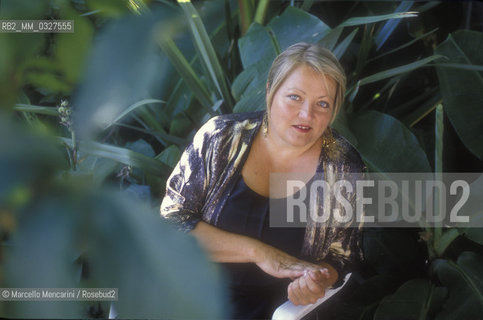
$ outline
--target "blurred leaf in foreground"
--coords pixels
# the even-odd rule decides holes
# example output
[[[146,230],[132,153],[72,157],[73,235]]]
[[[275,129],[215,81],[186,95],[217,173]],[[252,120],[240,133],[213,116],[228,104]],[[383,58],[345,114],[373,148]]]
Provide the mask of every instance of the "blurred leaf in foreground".
[[[13,213],[15,228],[2,245],[1,277],[1,287],[50,288],[57,287],[118,288],[119,298],[115,305],[119,318],[175,318],[210,319],[226,317],[227,304],[216,267],[204,255],[194,239],[175,230],[145,205],[137,204],[129,197],[87,185],[66,181],[56,173],[62,169],[62,158],[57,151],[55,142],[30,134],[23,129],[9,125],[7,120],[0,118],[0,133],[9,134],[10,139],[0,139],[0,171],[2,175],[0,193],[0,214],[5,206]],[[0,317],[31,318],[86,318],[89,303],[57,301],[43,302],[3,302]],[[26,196],[10,190],[20,188],[31,191]],[[63,175],[69,179],[78,178],[74,175]],[[15,199],[16,206],[6,206]]]
[[[145,98],[150,98],[148,90],[153,81],[160,63],[158,50],[154,40],[156,33],[160,28],[169,32],[175,32],[168,27],[175,19],[178,11],[165,6],[162,11],[157,11],[140,16],[127,16],[111,23],[102,30],[95,41],[87,66],[83,83],[74,97],[73,102],[75,117],[75,125],[81,138],[88,137],[110,124],[127,108],[134,103]]]

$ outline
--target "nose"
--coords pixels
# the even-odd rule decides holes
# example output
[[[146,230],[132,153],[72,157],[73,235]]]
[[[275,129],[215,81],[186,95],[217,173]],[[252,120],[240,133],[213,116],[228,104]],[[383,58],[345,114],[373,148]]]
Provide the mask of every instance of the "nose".
[[[301,105],[300,109],[299,110],[299,118],[303,120],[311,120],[312,116],[313,116],[312,113],[313,111],[311,105],[308,100],[305,100]]]

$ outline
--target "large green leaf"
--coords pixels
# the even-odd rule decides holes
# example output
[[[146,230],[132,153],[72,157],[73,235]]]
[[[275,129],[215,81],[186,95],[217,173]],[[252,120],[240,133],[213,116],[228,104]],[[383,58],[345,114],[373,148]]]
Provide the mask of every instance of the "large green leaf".
[[[250,27],[247,33],[241,38],[238,41],[240,56],[244,69],[246,69],[250,66],[260,61],[260,59],[266,59],[273,61],[277,55],[276,51],[268,31],[267,28],[256,23],[253,23]]]
[[[342,57],[348,48],[358,31],[358,28],[357,28],[351,32],[343,41],[341,41],[339,45],[337,45],[333,51],[334,55],[339,59]]]
[[[397,19],[414,17],[418,16],[413,12],[402,12],[398,13],[395,13],[377,16],[359,17],[350,18],[339,25],[338,27],[344,27],[351,26],[362,25],[379,22],[392,19]]]
[[[340,302],[336,303],[334,312],[332,312],[334,319],[347,320],[357,319],[362,320],[374,319],[371,315],[373,315],[380,300],[397,289],[400,281],[396,278],[379,275],[376,275],[364,281],[359,285],[353,289],[347,297],[343,297]],[[334,302],[332,300],[330,304]]]
[[[385,70],[364,78],[360,80],[360,85],[368,84],[374,82],[389,78],[398,75],[411,71],[426,65],[434,61],[443,57],[444,56],[439,55],[435,55],[401,66]]]
[[[73,184],[62,177],[58,172],[66,167],[55,142],[27,132],[0,116],[0,135],[10,139],[0,139],[0,205],[2,209],[0,225],[2,238],[6,219],[14,219],[9,223],[15,226],[8,235],[8,243],[2,242],[2,269],[1,286],[9,288],[117,288],[119,296],[116,306],[119,318],[140,319],[150,318],[213,319],[227,318],[227,301],[219,281],[217,269],[204,255],[194,239],[175,230],[159,217],[159,206],[152,210],[145,204],[134,203],[125,196],[96,188],[91,185]],[[2,302],[0,306],[0,318],[46,318],[51,319],[90,318],[89,308],[93,303],[98,309],[99,303],[57,301],[32,302],[28,301]],[[152,160],[153,169],[165,166],[159,161],[125,149],[98,144],[85,146],[97,156],[113,157],[119,160],[126,156],[133,165],[137,162],[142,168],[142,162]],[[132,148],[149,155],[154,155],[148,144],[142,142],[131,144]],[[102,304],[103,317],[107,316],[109,304]],[[69,139],[60,140],[69,145]]]
[[[140,132],[151,135],[155,137],[164,142],[168,142],[173,143],[180,145],[185,145],[189,142],[188,141],[187,139],[177,137],[167,134],[150,129],[145,129],[120,123],[116,125],[134,130]]]
[[[182,114],[177,114],[172,120],[169,129],[169,131],[171,135],[180,136],[188,136],[189,132],[193,129],[193,123],[189,118]]]
[[[434,268],[442,284],[448,287],[449,295],[444,306],[442,311],[434,318],[438,320],[449,319],[480,319],[483,312],[483,267],[483,257],[473,252],[463,252],[458,258],[456,263],[449,260],[438,260],[434,262]]]
[[[17,104],[14,106],[14,110],[22,112],[30,112],[38,114],[50,115],[51,116],[58,116],[59,114],[56,108],[52,107],[38,106],[34,105],[22,104]]]
[[[179,4],[184,12],[190,28],[197,51],[208,73],[207,78],[211,80],[218,93],[219,98],[223,99],[229,110],[233,110],[232,100],[228,86],[226,82],[224,73],[217,56],[210,39],[199,14],[193,5],[189,2],[180,1]]]
[[[129,16],[106,25],[98,36],[86,68],[84,80],[72,102],[74,107],[75,125],[80,137],[88,136],[97,130],[103,128],[110,123],[132,104],[144,98],[149,98],[148,89],[152,84],[156,74],[158,65],[160,61],[155,43],[156,31],[160,28],[170,28],[173,19],[177,16],[177,12],[171,9],[165,8],[161,11],[140,17]]]
[[[236,78],[232,86],[233,95],[239,100],[235,106],[234,111],[237,112],[245,112],[265,109],[265,87],[271,61],[268,59],[261,59],[260,61],[246,69]]]
[[[327,34],[326,32],[325,36],[319,41],[319,44],[331,51],[334,49],[342,33],[343,29],[343,27],[339,27],[331,29]]]
[[[141,318],[164,319],[169,318],[214,319],[226,317],[227,303],[214,266],[206,258],[197,245],[196,240],[169,227],[159,217],[131,203],[119,201],[116,206],[101,198],[90,212],[91,225],[82,224],[86,227],[83,231],[91,237],[85,243],[89,250],[89,261],[92,271],[92,277],[101,287],[117,287],[119,291],[119,300],[114,304],[119,318]],[[104,213],[98,219],[99,213]]]
[[[97,14],[107,17],[111,18],[115,17],[118,18],[124,15],[129,12],[128,5],[127,1],[100,0],[86,0],[86,4],[89,9],[94,11]]]
[[[169,147],[164,149],[160,154],[156,156],[156,158],[169,166],[174,168],[181,156],[181,151],[177,146],[173,145],[169,146]]]
[[[483,77],[482,72],[437,66],[437,72],[443,97],[444,109],[461,140],[468,149],[479,158],[483,159]],[[483,65],[483,32],[468,31],[458,31],[449,35],[447,39],[436,48],[435,53],[448,57],[450,61],[444,61],[452,64]]]
[[[176,230],[167,224],[154,212],[122,195],[95,190],[89,191],[62,187],[57,190],[44,191],[44,195],[20,212],[17,231],[12,238],[6,254],[4,274],[8,287],[47,288],[53,287],[76,288],[118,288],[118,301],[114,302],[118,317],[124,319],[217,319],[226,318],[227,303],[215,266],[207,260],[194,239]],[[89,305],[85,302],[70,302],[57,300],[52,302],[20,302],[2,303],[6,310],[0,316],[11,318],[47,318],[51,319],[88,318]],[[80,262],[87,268],[80,279],[77,266]],[[108,304],[104,307],[105,317],[109,311]]]
[[[432,170],[425,153],[419,144],[415,136],[399,121],[391,116],[375,111],[371,111],[356,115],[347,115],[347,127],[342,130],[350,130],[357,139],[357,141],[351,141],[359,152],[365,162],[371,170],[381,172],[431,172]]]
[[[101,186],[105,179],[121,166],[117,161],[109,159],[88,155],[84,155],[82,154],[78,156],[80,160],[77,166],[77,171],[82,174],[91,176],[90,182],[96,187]]]
[[[162,125],[154,110],[150,108],[152,105],[150,105],[145,108],[138,109],[138,113],[132,117],[137,120],[141,125],[143,125],[146,130],[152,130],[160,134],[154,135],[162,145],[166,147],[167,143],[166,140],[171,141],[169,140],[177,137],[168,135]],[[162,114],[162,110],[157,111]],[[138,118],[137,114],[139,115]]]
[[[363,235],[362,247],[364,252],[365,260],[378,274],[393,277],[397,279],[409,279],[407,278],[422,276],[421,270],[424,265],[425,254],[418,240],[418,230],[410,228],[365,228]]]
[[[89,141],[82,141],[78,143],[79,150],[88,154],[109,159],[141,169],[145,172],[157,176],[162,177],[168,175],[171,170],[169,167],[160,161],[140,153],[123,148],[105,144]],[[72,148],[72,140],[70,139],[59,137],[58,140]]]
[[[396,117],[402,121],[407,127],[412,127],[427,116],[442,102],[441,95],[439,88],[434,88],[423,93],[409,100],[403,104],[392,110],[392,115]]]
[[[11,120],[0,115],[0,157],[0,207],[4,206],[8,203],[15,200],[15,195],[19,192],[21,194],[28,195],[30,186],[41,181],[47,183],[49,175],[59,168],[66,168],[67,164],[63,156],[47,137],[41,137],[38,133],[28,132],[24,128],[13,125]]]
[[[270,58],[262,58],[258,62],[247,68],[239,74],[233,83],[232,88],[233,95],[238,99],[242,98],[243,94],[254,89],[260,89],[265,90],[265,86],[267,81],[269,69],[272,61]]]
[[[144,99],[142,100],[137,102],[133,104],[127,108],[119,115],[109,123],[106,125],[104,129],[106,129],[111,126],[115,123],[119,121],[130,113],[143,106],[153,103],[164,103],[164,101],[157,99]]]
[[[438,309],[442,305],[442,301],[446,293],[445,289],[441,287],[436,287],[427,279],[413,279],[404,284],[392,295],[382,301],[378,307],[374,316],[374,320],[397,319],[413,319],[424,320],[429,318],[430,309],[432,303],[437,305]]]
[[[481,65],[466,64],[456,63],[438,63],[438,67],[453,68],[466,70],[475,71],[483,71],[483,66]]]
[[[254,87],[254,85],[259,86],[261,82],[257,79],[259,67],[257,63],[244,70],[237,76],[232,85],[232,94],[236,100],[240,100],[244,92],[248,91]],[[266,61],[268,63],[270,62]]]
[[[401,19],[392,19],[388,21],[387,21],[381,29],[376,35],[374,40],[376,45],[376,50],[378,51],[397,27],[401,21]],[[398,13],[405,12],[409,10],[412,6],[414,2],[408,1],[404,1],[400,3],[395,12]]]
[[[137,140],[132,142],[128,142],[125,146],[125,148],[145,156],[149,158],[154,158],[155,154],[155,153],[151,145],[143,139],[139,139]],[[142,170],[139,168],[134,168],[133,173],[136,176],[142,176]]]
[[[290,5],[280,16],[274,18],[269,22],[268,26],[274,33],[280,46],[280,50],[284,50],[289,46],[298,42],[304,42],[315,43],[322,39],[331,29],[319,19],[303,10]]]
[[[247,112],[263,110],[265,109],[265,91],[262,86],[259,87],[245,93],[243,98],[235,105],[234,112]]]
[[[396,52],[410,46],[416,42],[432,34],[437,31],[438,31],[438,28],[436,28],[432,30],[417,37],[410,41],[409,41],[398,47],[385,52],[380,54],[380,55],[370,58],[368,61],[372,61],[380,58],[385,56]]]
[[[483,228],[481,227],[479,228],[468,228],[465,232],[465,236],[469,239],[483,246]]]
[[[14,104],[18,102],[17,97],[20,87],[26,83],[28,79],[23,79],[24,75],[21,70],[26,62],[32,59],[38,59],[40,54],[45,48],[46,41],[48,34],[36,33],[6,33],[2,32],[0,35],[0,110],[5,109],[10,110]],[[27,1],[0,1],[0,20],[24,20],[45,19],[45,13],[49,6],[50,1],[43,0],[33,2]]]
[[[165,53],[169,58],[171,62],[176,69],[179,73],[187,85],[204,108],[206,110],[211,110],[212,100],[210,96],[208,88],[206,86],[196,74],[190,64],[183,55],[176,45],[173,40],[167,37],[162,37],[158,42],[160,46]]]
[[[436,229],[435,228],[433,237],[435,238],[434,245],[434,249],[438,257],[439,256],[443,256],[443,255],[445,251],[453,242],[460,234],[460,232],[456,229],[450,229],[443,232],[442,228],[440,226],[440,231]]]
[[[12,238],[6,253],[4,269],[7,287],[42,288],[74,288],[79,287],[77,270],[73,261],[80,251],[75,246],[76,228],[72,213],[72,204],[68,203],[68,198],[59,199],[56,194],[41,198],[25,207],[24,212],[17,212],[18,222],[18,228]],[[3,302],[5,310],[1,317],[16,318],[82,318],[86,316],[86,311],[88,307],[85,302],[53,300],[55,301],[33,302],[20,301],[10,302]]]
[[[58,35],[55,47],[55,53],[57,62],[61,66],[65,76],[65,80],[72,85],[76,85],[85,67],[86,59],[91,46],[94,29],[91,22],[85,17],[81,16],[65,2],[60,9],[63,19],[70,20],[74,20],[75,26],[75,32],[71,33],[62,33]]]

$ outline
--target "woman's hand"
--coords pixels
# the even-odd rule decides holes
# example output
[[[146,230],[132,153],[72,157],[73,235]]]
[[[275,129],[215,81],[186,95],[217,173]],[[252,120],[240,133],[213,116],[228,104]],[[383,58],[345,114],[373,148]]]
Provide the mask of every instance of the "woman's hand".
[[[295,305],[305,305],[309,304],[314,303],[320,298],[324,297],[326,289],[330,286],[330,278],[329,272],[327,268],[323,268],[315,271],[308,271],[302,276],[296,279],[289,284],[288,289],[288,297],[291,302]]]
[[[288,278],[295,279],[304,275],[304,273],[310,270],[315,271],[319,270],[320,266],[298,259],[275,248],[266,244],[259,242],[256,250],[254,261],[258,267],[271,276],[279,278]]]

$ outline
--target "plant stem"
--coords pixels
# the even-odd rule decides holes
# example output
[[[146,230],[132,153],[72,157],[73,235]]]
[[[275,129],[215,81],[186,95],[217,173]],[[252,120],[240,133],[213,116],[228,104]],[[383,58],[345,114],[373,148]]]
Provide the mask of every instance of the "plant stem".
[[[253,16],[253,4],[251,0],[238,0],[239,12],[240,24],[241,30],[241,34],[244,35],[247,31],[252,22]]]
[[[269,0],[260,0],[260,1],[258,4],[254,19],[254,22],[258,23],[262,25],[264,24],[266,16],[267,10],[268,12]]]
[[[444,126],[443,119],[444,121],[443,107],[440,103],[436,108],[435,131],[435,157],[434,161],[435,171],[435,181],[442,181],[443,163],[443,138]],[[437,252],[438,244],[442,236],[443,231],[441,222],[434,222],[433,246],[433,250]],[[441,210],[440,203],[442,195],[435,191],[433,201],[433,213],[439,215]]]
[[[78,149],[76,138],[76,135],[74,130],[72,130],[71,132],[72,144],[73,142],[72,151],[72,170],[75,171],[77,166],[78,157],[77,153]]]

